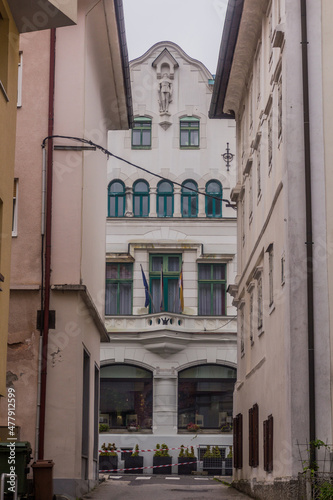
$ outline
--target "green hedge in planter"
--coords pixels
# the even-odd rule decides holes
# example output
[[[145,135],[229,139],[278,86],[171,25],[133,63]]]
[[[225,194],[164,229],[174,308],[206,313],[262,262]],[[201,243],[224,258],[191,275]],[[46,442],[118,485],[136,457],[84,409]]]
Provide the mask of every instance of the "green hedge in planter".
[[[135,450],[132,454],[128,453],[125,454],[125,469],[130,468],[144,467],[143,466],[143,461],[144,457],[143,456],[139,456],[139,447],[140,446],[136,445]],[[139,469],[135,471],[128,470],[130,471],[126,471],[124,472],[129,474],[132,473],[139,474],[143,474],[143,469]]]
[[[192,445],[190,450],[187,448],[185,449],[184,445],[181,445],[181,450],[179,454],[178,461],[178,463],[183,465],[178,465],[178,474],[181,475],[191,475],[191,473],[197,470],[197,466],[196,459],[193,446]]]
[[[154,468],[153,470],[153,474],[162,474],[166,475],[172,473],[172,467],[167,467],[168,466],[166,465],[172,464],[172,458],[169,454],[167,445],[163,443],[160,448],[159,444],[156,445],[156,451],[153,458],[153,466],[160,466],[164,465],[165,467]]]

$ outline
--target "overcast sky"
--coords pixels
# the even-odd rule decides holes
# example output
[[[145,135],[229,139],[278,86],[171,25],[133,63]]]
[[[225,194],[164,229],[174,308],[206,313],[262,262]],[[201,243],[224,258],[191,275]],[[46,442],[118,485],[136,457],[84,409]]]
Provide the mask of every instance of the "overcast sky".
[[[130,60],[137,58],[146,52],[151,46],[160,41],[172,41],[179,45],[189,56],[202,62],[212,74],[216,73],[217,62],[221,39],[226,8],[228,0],[123,0],[125,19],[126,36]]]

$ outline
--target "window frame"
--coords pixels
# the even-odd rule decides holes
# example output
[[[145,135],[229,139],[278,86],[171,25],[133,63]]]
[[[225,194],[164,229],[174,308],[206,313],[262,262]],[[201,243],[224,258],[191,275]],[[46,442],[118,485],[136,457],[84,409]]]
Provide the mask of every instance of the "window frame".
[[[172,182],[167,180],[163,180],[158,183],[157,187],[156,200],[156,209],[157,217],[164,218],[168,218],[173,217],[174,209],[174,187]],[[170,192],[160,192],[160,186],[164,183],[168,184],[172,187]],[[169,215],[168,216],[167,197],[171,197],[172,204],[171,205],[171,214]],[[159,209],[159,200],[163,198],[163,214],[160,214]]]
[[[126,188],[124,182],[119,179],[114,179],[109,183],[108,188],[108,217],[114,217],[116,218],[125,216],[126,202]],[[111,190],[111,186],[116,183],[120,183],[123,187],[123,191],[121,192],[116,192],[112,193]],[[111,198],[115,198],[116,199],[115,206],[115,214],[111,216],[111,209],[110,204]],[[118,201],[119,197],[120,198],[124,199],[123,200],[122,208],[123,207],[122,215],[119,215],[119,206]]]
[[[219,262],[211,263],[200,262],[198,265],[198,316],[221,316],[218,314],[214,314],[214,285],[219,284],[224,285],[224,298],[222,302],[223,307],[222,308],[222,316],[226,316],[227,302],[227,264],[223,262]],[[204,284],[210,283],[210,314],[200,314],[200,295],[199,291],[200,287],[199,286],[201,283]],[[199,272],[200,266],[204,266],[203,265],[211,267],[210,274],[210,279],[199,279]],[[221,265],[224,267],[224,279],[213,279],[214,266]]]
[[[179,283],[179,279],[182,267],[182,253],[165,253],[167,254],[159,253],[151,253],[149,256],[149,289],[152,295],[152,283],[155,279],[160,281],[161,275],[161,270],[153,271],[153,258],[158,257],[162,258],[163,282],[163,306],[162,310],[165,312],[169,312],[168,295],[168,290],[169,280],[177,280]],[[168,259],[171,257],[178,257],[179,261],[178,271],[168,271]],[[151,299],[149,307],[149,313],[153,313],[154,305],[158,308],[159,304],[153,304],[153,300]]]
[[[233,433],[234,455],[234,462],[233,466],[237,469],[242,469],[243,465],[243,415],[239,412],[233,420]]]
[[[206,196],[205,203],[205,209],[206,217],[213,218],[222,218],[222,207],[223,187],[221,183],[221,182],[215,179],[212,179],[206,183],[205,190],[206,195],[208,195],[213,196],[213,198],[211,198],[213,204],[212,207],[212,212],[210,215],[208,212],[208,202],[209,200],[207,196]],[[208,189],[210,184],[214,183],[218,184],[220,188],[219,193],[211,192],[210,193]],[[220,213],[218,216],[216,213],[216,204],[218,200],[216,200],[220,197],[221,208]]]
[[[9,23],[10,23],[6,7],[2,0],[0,0],[0,59],[2,62],[0,70],[0,89],[6,101],[9,102],[9,98],[7,92],[8,88],[9,68]]]
[[[182,183],[181,194],[181,213],[183,218],[196,218],[198,214],[198,193],[193,191],[190,191],[186,192],[185,189],[190,189],[185,185],[188,183],[193,183],[195,187],[192,189],[196,189],[196,191],[198,191],[198,187],[197,183],[193,180],[191,179],[187,179]],[[196,199],[195,200],[196,205],[195,214],[192,215],[191,211],[192,205],[191,207],[192,199]],[[187,199],[188,207],[188,215],[184,214],[184,200]]]
[[[133,263],[121,262],[106,262],[105,275],[105,287],[108,284],[117,284],[117,294],[116,299],[117,303],[116,306],[117,312],[114,314],[109,313],[107,310],[107,301],[105,297],[105,316],[120,316],[125,315],[125,316],[133,314]],[[120,285],[127,283],[131,285],[131,296],[130,313],[126,314],[120,313]],[[107,278],[107,265],[117,265],[117,278]],[[131,270],[131,278],[120,278],[120,266],[125,266]],[[107,287],[105,291],[105,296],[107,292]]]
[[[179,145],[180,149],[200,149],[200,119],[198,118],[185,116],[187,117],[180,118],[179,124]],[[196,131],[198,132],[198,144],[192,144],[191,132]],[[182,144],[182,131],[187,131],[187,138],[188,144]]]
[[[259,408],[257,403],[252,406],[249,410],[249,466],[254,468],[258,467],[259,463]]]
[[[150,209],[150,189],[149,184],[146,180],[142,179],[138,179],[133,185],[133,216],[136,217],[149,217]],[[140,182],[144,183],[147,187],[147,191],[146,192],[142,191],[136,191],[136,187]],[[143,214],[143,198],[147,197],[147,215]],[[136,214],[136,206],[138,202],[139,204],[139,215]]]
[[[131,133],[131,149],[140,150],[147,150],[151,149],[152,145],[152,119],[149,117],[136,117],[133,121],[133,125]],[[140,144],[136,145],[133,144],[133,136],[134,132],[140,130]],[[149,144],[143,144],[143,132],[149,130]]]
[[[183,369],[178,372],[178,401],[177,418],[179,430],[185,430],[190,423],[198,424],[202,430],[218,429],[222,432],[228,433],[233,431],[233,399],[232,395],[237,378],[237,368],[221,364],[209,363],[205,365],[199,364]],[[210,375],[199,373],[202,368],[207,372],[207,368],[232,370],[234,377],[224,372],[222,376]],[[211,404],[211,412],[216,411],[215,415],[205,415],[205,408]],[[194,388],[193,392],[189,392],[189,384]],[[221,415],[222,410],[225,415],[221,420]],[[228,429],[221,430],[223,426]],[[226,385],[230,382],[230,388]],[[227,404],[231,402],[231,407]],[[223,385],[223,388],[217,386]],[[218,384],[214,387],[214,383]]]

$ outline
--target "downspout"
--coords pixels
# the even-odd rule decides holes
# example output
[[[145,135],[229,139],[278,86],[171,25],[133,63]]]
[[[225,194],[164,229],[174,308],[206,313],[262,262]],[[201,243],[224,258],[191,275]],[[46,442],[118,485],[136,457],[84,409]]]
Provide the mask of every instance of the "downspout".
[[[45,271],[44,294],[44,309],[42,319],[43,330],[42,345],[41,373],[40,388],[40,403],[39,426],[38,453],[39,460],[44,460],[44,454],[45,421],[46,399],[47,360],[48,344],[49,322],[50,298],[51,255],[51,229],[52,207],[52,178],[53,156],[53,141],[51,137],[48,141],[47,160],[46,206],[45,235]],[[48,124],[48,137],[52,136],[54,127],[54,99],[55,77],[55,53],[56,33],[55,29],[51,29],[50,38],[50,57],[49,80],[49,101]]]
[[[310,452],[310,468],[313,468],[316,460],[316,450],[313,444],[316,438],[315,389],[315,369],[314,346],[314,306],[313,301],[314,297],[313,286],[313,244],[312,221],[312,204],[311,181],[310,135],[309,91],[308,68],[307,14],[306,7],[306,0],[300,0],[301,9],[302,61],[303,104],[304,124],[304,157],[306,208],[306,238],[307,260],[307,288],[308,330],[308,359],[309,381],[309,430]]]

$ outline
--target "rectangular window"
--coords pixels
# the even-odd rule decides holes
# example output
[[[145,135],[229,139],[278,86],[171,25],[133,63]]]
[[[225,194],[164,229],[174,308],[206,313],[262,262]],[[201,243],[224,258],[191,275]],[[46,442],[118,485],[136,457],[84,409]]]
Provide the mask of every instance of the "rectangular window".
[[[259,143],[256,154],[257,164],[257,196],[259,197],[261,193],[261,153],[260,149],[261,149],[260,143]]]
[[[270,245],[268,249],[269,259],[269,303],[270,307],[273,303],[274,299],[274,285],[273,281],[274,265],[273,267],[274,262],[273,245]]]
[[[135,118],[134,121],[132,131],[132,149],[151,149],[151,139],[152,123],[150,118],[146,118],[142,117],[143,118]]]
[[[89,436],[89,426],[90,384],[90,356],[84,348],[83,353],[83,385],[82,392],[83,390],[82,401],[82,443],[81,447],[82,463],[82,479],[88,479],[89,450],[89,439],[86,437]]]
[[[273,135],[272,128],[273,124],[272,111],[271,111],[268,118],[268,165],[270,170],[272,166],[273,146]]]
[[[198,285],[199,315],[226,315],[226,264],[198,264]]]
[[[243,425],[243,421],[242,414],[238,414],[233,421],[234,425],[233,426],[233,433],[234,455],[234,468],[239,469],[243,468],[243,428],[242,430]]]
[[[252,467],[258,467],[259,463],[259,413],[258,406],[256,403],[249,411],[249,465]]]
[[[282,118],[283,114],[282,107],[282,77],[281,77],[278,83],[278,138],[281,139],[282,137]]]
[[[182,264],[182,258],[181,254],[172,255],[164,254],[162,255],[150,255],[150,289],[152,301],[151,302],[151,312],[153,313],[163,311],[178,313],[181,311],[179,278]]]
[[[12,236],[17,236],[17,216],[18,218],[17,211],[17,204],[18,184],[18,179],[14,179],[13,192],[13,205],[12,224]]]
[[[252,292],[250,295],[250,338],[251,346],[254,342],[253,328],[254,310],[254,295]]]
[[[273,417],[271,414],[263,423],[263,427],[264,447],[264,470],[268,472],[273,472]]]
[[[112,263],[106,262],[106,288],[105,311],[105,315],[132,315],[132,298],[133,276],[133,268],[132,264],[122,263]]]
[[[180,148],[199,148],[199,120],[192,118],[186,118],[180,120]]]
[[[21,107],[22,105],[22,86],[23,66],[23,53],[21,50],[19,53],[18,73],[18,81],[17,100],[17,107]]]
[[[262,278],[261,275],[258,279],[257,290],[257,304],[258,324],[258,330],[261,330],[263,326],[263,309],[262,290]]]
[[[0,69],[0,88],[7,102],[9,99],[7,93],[8,73],[8,69],[9,35],[9,20],[4,4],[2,0],[0,0],[0,62],[1,60]]]

